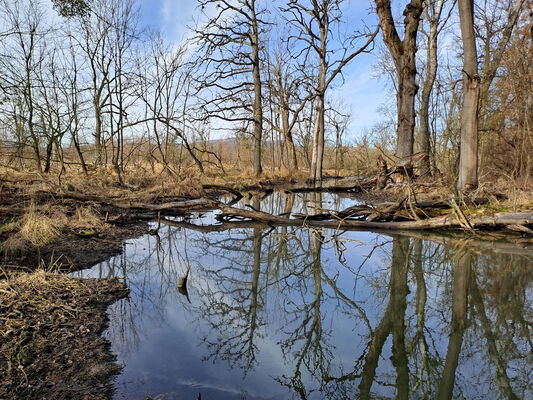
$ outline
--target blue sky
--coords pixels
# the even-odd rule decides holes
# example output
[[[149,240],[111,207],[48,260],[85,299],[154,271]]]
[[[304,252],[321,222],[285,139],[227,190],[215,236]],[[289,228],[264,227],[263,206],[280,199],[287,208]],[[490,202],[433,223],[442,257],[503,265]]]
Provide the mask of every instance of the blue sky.
[[[373,78],[372,65],[375,61],[375,56],[363,54],[357,57],[344,70],[345,83],[340,87],[341,80],[337,82],[336,88],[329,92],[330,98],[339,97],[352,110],[352,119],[345,140],[352,140],[366,130],[370,130],[373,125],[380,120],[380,115],[377,110],[378,106],[384,102],[391,94],[386,90],[384,82]],[[160,31],[169,42],[175,41],[180,42],[187,34],[187,26],[193,25],[193,19],[199,16],[195,0],[137,0],[140,7],[141,25]],[[369,2],[365,0],[345,0],[347,29],[354,27],[362,27],[362,21],[373,28],[377,22],[375,15],[369,16]],[[282,4],[279,0],[277,3]]]

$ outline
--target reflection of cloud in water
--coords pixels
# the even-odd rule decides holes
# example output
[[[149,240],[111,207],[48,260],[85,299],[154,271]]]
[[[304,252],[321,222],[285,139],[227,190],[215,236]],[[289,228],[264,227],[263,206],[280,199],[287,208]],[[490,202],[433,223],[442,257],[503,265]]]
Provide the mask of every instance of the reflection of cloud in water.
[[[219,399],[239,399],[247,393],[248,398],[324,398],[357,397],[365,388],[360,377],[369,378],[371,396],[395,396],[401,387],[398,378],[401,367],[408,370],[409,384],[419,397],[436,397],[451,345],[460,343],[450,339],[453,304],[461,292],[456,279],[458,251],[435,243],[408,239],[400,239],[368,232],[349,232],[336,236],[334,230],[314,231],[300,228],[259,226],[207,233],[169,226],[160,228],[160,244],[155,237],[139,238],[126,246],[125,253],[82,273],[86,276],[126,275],[131,289],[131,301],[124,300],[110,307],[111,321],[108,333],[114,350],[125,367],[117,382],[120,398],[144,398],[143,394],[167,393],[165,399],[180,396],[194,398],[199,390]],[[531,273],[527,258],[487,253],[483,257],[473,256],[468,291],[468,320],[457,339],[461,338],[459,365],[451,389],[456,397],[479,398],[507,389],[524,398],[532,393],[531,383],[531,332],[526,321],[531,321]],[[314,198],[307,193],[294,198],[272,195],[264,199],[261,209],[280,214],[286,211],[291,200],[291,211],[302,208]],[[176,283],[188,265],[192,265],[188,285],[191,304],[177,292]],[[210,213],[189,222],[219,223]],[[378,339],[383,340],[376,355],[370,352]],[[487,338],[496,337],[495,347],[489,349]],[[347,204],[337,201],[335,207],[343,208],[352,205],[350,199]],[[496,374],[495,359],[504,372]],[[371,363],[375,355],[379,361],[374,370]]]

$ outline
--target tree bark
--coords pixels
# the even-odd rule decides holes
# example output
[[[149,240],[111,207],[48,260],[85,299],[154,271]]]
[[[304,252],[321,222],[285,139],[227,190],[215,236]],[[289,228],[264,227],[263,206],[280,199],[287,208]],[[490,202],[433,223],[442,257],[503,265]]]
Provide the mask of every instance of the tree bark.
[[[397,133],[396,156],[400,158],[411,156],[413,152],[415,119],[415,99],[418,89],[416,81],[416,53],[417,49],[416,42],[423,2],[422,0],[412,0],[405,8],[403,13],[404,17],[405,34],[402,42],[399,37],[392,14],[390,0],[375,0],[384,42],[389,50],[394,62],[398,79],[397,104]],[[411,173],[412,169],[407,172]]]
[[[464,55],[463,66],[463,105],[461,113],[461,135],[460,144],[459,177],[457,184],[457,188],[461,191],[473,189],[478,186],[478,107],[480,84],[480,78],[478,74],[478,64],[473,19],[473,0],[459,0],[458,2],[461,32],[462,38]]]
[[[259,38],[259,31],[256,13],[255,12],[255,0],[252,0],[250,9],[252,16],[252,26],[253,32],[251,36],[252,58],[252,70],[254,89],[254,102],[253,107],[254,129],[254,160],[253,164],[254,168],[254,172],[256,176],[260,176],[262,173],[262,165],[261,161],[262,155],[262,132],[263,128],[262,101],[262,86],[260,74]]]
[[[322,179],[322,171],[324,147],[324,116],[325,112],[324,101],[324,93],[317,96],[316,115],[313,133],[313,138],[312,159],[309,180],[312,182],[320,182]]]

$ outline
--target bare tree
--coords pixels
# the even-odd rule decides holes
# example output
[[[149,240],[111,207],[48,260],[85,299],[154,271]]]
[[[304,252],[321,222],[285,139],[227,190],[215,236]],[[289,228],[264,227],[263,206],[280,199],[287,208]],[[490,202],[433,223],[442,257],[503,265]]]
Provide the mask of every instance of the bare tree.
[[[272,52],[271,59],[269,66],[269,77],[268,86],[272,103],[273,103],[275,115],[271,123],[274,129],[282,133],[290,160],[290,170],[298,170],[298,160],[294,135],[295,128],[309,100],[309,95],[305,92],[308,81],[308,75],[305,70],[305,66],[301,66],[294,62],[293,52],[291,48],[287,49],[281,47]]]
[[[473,5],[478,11],[474,17],[477,21],[474,27],[477,37],[481,40],[482,46],[482,55],[483,63],[481,74],[479,106],[480,114],[482,122],[485,115],[489,96],[489,89],[496,76],[512,34],[517,24],[520,15],[527,4],[527,0],[498,0],[492,3],[488,0],[484,0],[481,5]]]
[[[24,141],[29,140],[33,152],[37,171],[42,172],[41,136],[38,125],[38,114],[36,109],[39,95],[35,84],[37,67],[43,62],[45,54],[45,37],[47,30],[43,22],[42,11],[39,4],[31,2],[23,4],[6,0],[0,2],[1,10],[5,17],[11,39],[4,50],[9,54],[0,59],[3,74],[2,81],[3,90],[7,93],[9,99],[14,102],[12,116],[16,124],[20,129],[20,138]]]
[[[262,81],[261,73],[262,63],[260,54],[263,46],[262,37],[267,22],[263,18],[266,12],[257,0],[197,0],[202,10],[214,8],[216,12],[214,17],[208,18],[208,22],[203,26],[195,29],[196,39],[203,49],[203,56],[198,60],[201,69],[199,74],[200,90],[206,94],[210,91],[211,97],[204,102],[203,107],[208,116],[231,123],[240,123],[247,127],[252,123],[254,173],[258,177],[262,172],[262,144],[263,126]]]
[[[423,0],[411,0],[406,6],[403,13],[404,17],[404,40],[400,39],[392,13],[390,0],[375,0],[384,41],[393,59],[398,80],[397,95],[397,133],[396,156],[402,158],[411,156],[413,152],[415,119],[415,99],[418,89],[416,81],[416,67],[417,37],[418,29],[423,6]]]
[[[441,23],[441,16],[445,0],[434,0],[426,2],[423,15],[429,26],[429,32],[422,31],[426,37],[427,41],[426,66],[425,76],[422,86],[422,94],[419,108],[420,128],[419,132],[420,142],[420,149],[428,155],[420,162],[420,175],[431,175],[430,161],[431,153],[430,123],[429,118],[429,110],[431,95],[437,74],[438,62],[437,42],[439,34],[446,22]],[[451,7],[455,4],[455,0]]]
[[[325,96],[328,88],[346,65],[358,55],[369,50],[378,31],[377,29],[372,33],[367,30],[363,32],[356,32],[336,42],[334,32],[341,36],[342,0],[290,0],[284,10],[288,21],[296,30],[293,38],[305,44],[302,53],[304,63],[313,57],[316,58],[316,71],[313,77],[314,96],[316,101],[316,113],[314,121],[312,155],[309,180],[315,182],[322,180],[322,174],[325,139]],[[355,45],[362,38],[364,43],[354,51]]]
[[[109,53],[109,44],[111,32],[111,26],[109,21],[105,15],[109,10],[106,0],[95,0],[92,5],[95,12],[91,12],[88,16],[78,15],[78,27],[79,31],[74,37],[77,41],[87,60],[90,73],[90,90],[94,115],[94,142],[96,154],[95,164],[100,165],[105,161],[104,147],[105,141],[103,132],[104,126],[104,111],[109,100],[110,95],[107,90],[111,72],[112,64],[112,58]]]

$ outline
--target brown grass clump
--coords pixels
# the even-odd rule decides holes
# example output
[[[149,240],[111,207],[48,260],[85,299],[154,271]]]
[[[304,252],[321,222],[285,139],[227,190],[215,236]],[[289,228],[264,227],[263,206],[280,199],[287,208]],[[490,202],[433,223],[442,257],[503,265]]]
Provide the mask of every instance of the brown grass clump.
[[[13,255],[21,251],[23,252],[30,247],[41,248],[57,239],[62,234],[68,231],[73,231],[78,232],[83,230],[88,231],[103,230],[106,226],[102,219],[97,213],[93,206],[78,206],[70,216],[65,206],[54,204],[45,204],[41,206],[37,206],[32,203],[25,211],[23,215],[17,220],[3,226],[2,232],[7,233],[11,232],[7,237],[0,245],[0,252]]]
[[[25,214],[21,217],[19,233],[23,240],[25,240],[35,247],[41,247],[58,237],[67,217],[59,211],[56,211],[51,214],[47,213],[39,212],[34,205],[31,205]]]
[[[4,241],[0,245],[0,252],[9,255],[13,255],[19,252],[23,252],[27,250],[28,246],[28,242],[17,232],[17,233],[11,235]]]
[[[72,227],[80,229],[87,229],[102,228],[104,224],[100,217],[96,213],[92,206],[88,206],[86,207],[77,207],[73,217],[69,224],[71,228]]]

